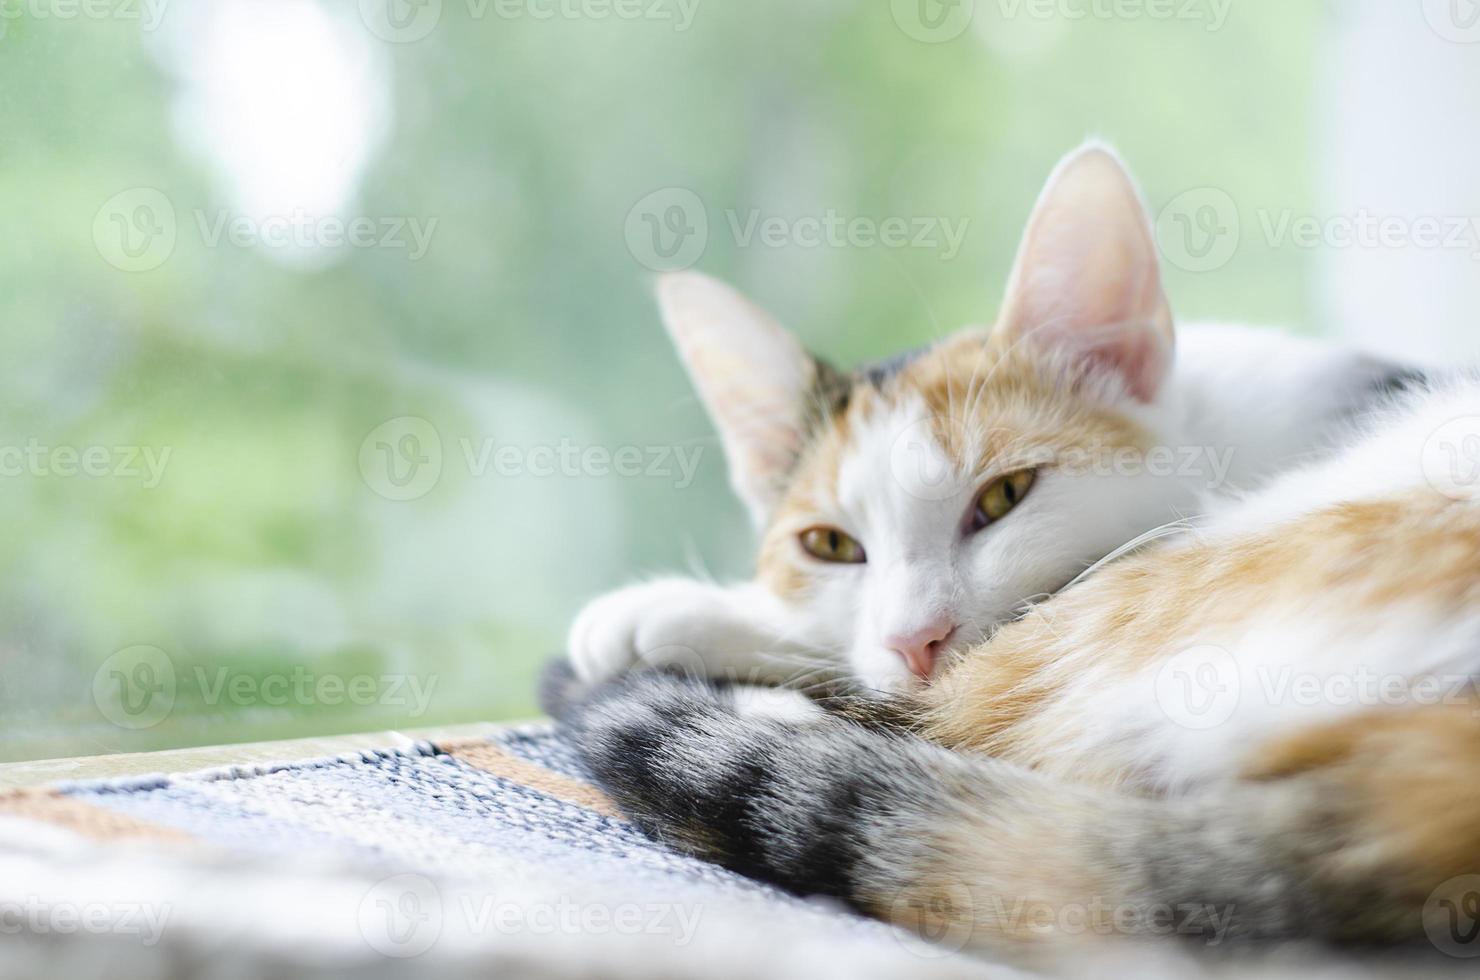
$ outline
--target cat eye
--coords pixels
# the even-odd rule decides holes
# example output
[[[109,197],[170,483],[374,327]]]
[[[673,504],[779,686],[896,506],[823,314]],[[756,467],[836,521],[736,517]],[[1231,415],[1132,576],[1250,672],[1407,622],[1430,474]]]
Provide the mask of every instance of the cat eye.
[[[866,558],[863,548],[854,538],[833,527],[819,526],[806,529],[799,536],[800,543],[806,552],[819,560],[836,563],[864,563]]]
[[[994,480],[983,489],[978,497],[973,515],[973,529],[980,529],[1002,518],[1021,502],[1034,484],[1036,471],[1032,469],[1025,469],[1004,475]]]

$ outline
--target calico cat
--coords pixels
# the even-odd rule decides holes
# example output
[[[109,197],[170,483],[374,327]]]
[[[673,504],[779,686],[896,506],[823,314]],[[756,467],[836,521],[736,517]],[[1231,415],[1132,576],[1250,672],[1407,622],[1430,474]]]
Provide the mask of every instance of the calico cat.
[[[631,672],[561,706],[561,714],[596,781],[647,831],[676,847],[803,893],[828,895],[957,945],[996,946],[1111,934],[1189,934],[1210,941],[1299,937],[1365,945],[1429,941],[1459,956],[1480,948],[1480,605],[1480,482],[1470,463],[1480,439],[1480,379],[1410,383],[1330,456],[1300,465],[1239,498],[1211,504],[1200,520],[1117,558],[1017,616],[1002,617],[985,635],[902,693],[824,701],[834,715],[775,717],[698,677]],[[1031,566],[1107,515],[1133,514],[1152,527],[1144,480],[1068,480],[1032,448],[1072,446],[1090,434],[1140,447],[1166,387],[1164,306],[1142,261],[1151,259],[1129,188],[1113,159],[1094,149],[1069,161],[1051,183],[1029,229],[999,331],[981,341],[988,367],[955,373],[922,359],[910,381],[925,393],[932,377],[952,395],[922,402],[946,416],[966,395],[990,407],[974,442],[951,428],[932,428],[943,465],[983,479],[984,490],[941,505],[935,548],[988,554],[999,577],[972,583],[989,614],[1000,581],[1025,597]],[[771,574],[873,626],[876,610],[917,608],[910,596],[854,577],[875,561],[881,527],[923,535],[924,519],[859,501],[896,491],[884,456],[844,453],[906,394],[885,384],[855,387],[840,422],[801,456],[767,536]],[[1113,258],[1097,238],[1118,211],[1134,211],[1113,240],[1139,259]],[[791,561],[775,555],[799,529],[833,522],[824,542],[801,540]],[[955,594],[965,591],[954,565],[935,562]],[[884,542],[886,562],[919,553]],[[826,552],[803,573],[801,553]]]
[[[697,673],[775,682],[837,672],[876,691],[906,691],[1020,612],[1028,600],[1053,593],[1125,542],[1199,514],[1208,489],[1248,490],[1327,444],[1331,433],[1404,372],[1353,352],[1246,327],[1191,327],[1175,338],[1149,223],[1134,186],[1114,154],[1091,144],[1066,158],[1052,175],[1029,221],[995,329],[967,329],[919,352],[846,374],[807,354],[788,332],[730,288],[693,272],[662,279],[658,293],[666,325],[721,435],[734,487],[761,533],[756,581],[733,587],[672,578],[623,589],[592,602],[574,621],[567,647],[579,674],[590,682],[638,664],[683,664]]]
[[[602,686],[585,704],[566,705],[565,719],[594,778],[644,829],[673,846],[802,893],[829,895],[951,943],[986,947],[1118,934],[1185,934],[1211,942],[1299,937],[1359,945],[1430,942],[1454,956],[1480,955],[1480,516],[1480,480],[1461,448],[1480,439],[1480,379],[1406,396],[1366,437],[1328,461],[1294,471],[1187,532],[1116,560],[1000,629],[922,690],[890,699],[848,701],[843,716],[791,721],[741,710],[729,694],[688,676],[638,671]]]

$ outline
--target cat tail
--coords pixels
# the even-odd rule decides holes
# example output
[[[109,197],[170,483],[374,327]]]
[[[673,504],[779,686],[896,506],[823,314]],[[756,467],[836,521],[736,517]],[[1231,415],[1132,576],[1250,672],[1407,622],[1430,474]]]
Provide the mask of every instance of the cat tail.
[[[563,655],[558,655],[547,662],[540,674],[537,688],[539,705],[549,716],[562,723],[570,723],[581,705],[592,693],[594,686],[578,676],[569,658]]]
[[[1438,861],[1448,875],[1417,867],[1402,848],[1404,828],[1385,840],[1383,828],[1356,811],[1353,786],[1289,773],[1195,797],[1153,798],[1060,781],[999,761],[947,750],[890,727],[871,729],[833,717],[799,721],[746,714],[727,694],[688,678],[642,672],[606,684],[569,716],[572,737],[596,781],[645,832],[663,843],[801,894],[830,896],[955,948],[1112,935],[1182,935],[1212,945],[1227,941],[1305,937],[1365,943],[1397,943],[1420,939],[1438,886],[1457,888],[1453,858]],[[1474,845],[1478,810],[1460,818],[1472,836],[1452,842],[1458,850]]]

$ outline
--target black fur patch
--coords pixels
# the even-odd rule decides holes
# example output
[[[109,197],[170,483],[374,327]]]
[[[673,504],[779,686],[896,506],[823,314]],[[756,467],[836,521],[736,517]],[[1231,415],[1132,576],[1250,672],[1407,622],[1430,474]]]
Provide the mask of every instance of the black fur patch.
[[[1372,394],[1380,396],[1391,396],[1402,395],[1429,390],[1434,379],[1431,373],[1421,368],[1396,368],[1376,379],[1372,385]]]
[[[740,715],[731,694],[699,679],[641,670],[600,686],[586,703],[566,715],[572,737],[594,779],[643,830],[671,846],[802,894],[823,894],[862,905],[860,866],[867,860],[888,814],[928,806],[917,788],[927,780],[921,767],[909,761],[908,736],[882,734],[831,716],[809,723]]]
[[[876,387],[882,387],[884,383],[896,376],[906,367],[915,361],[929,348],[924,346],[908,350],[868,365],[860,366],[856,372],[859,378]]]

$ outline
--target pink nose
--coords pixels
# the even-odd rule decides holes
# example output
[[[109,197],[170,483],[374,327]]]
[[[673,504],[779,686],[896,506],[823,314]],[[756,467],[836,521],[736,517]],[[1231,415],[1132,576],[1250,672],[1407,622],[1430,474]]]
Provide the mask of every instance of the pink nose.
[[[938,655],[955,630],[955,625],[944,620],[937,620],[909,634],[894,635],[886,638],[885,645],[901,656],[912,673],[923,679],[929,679]]]

